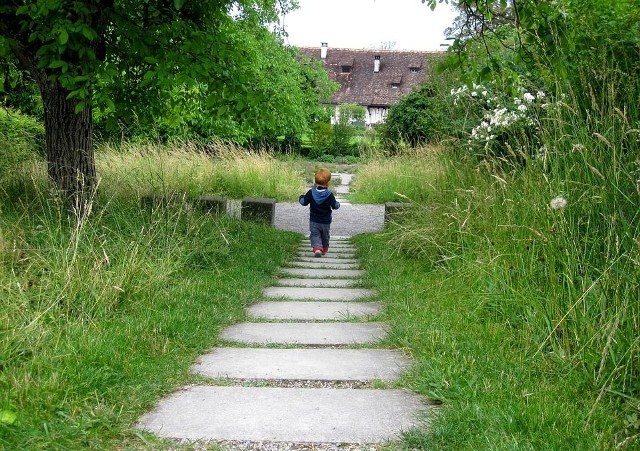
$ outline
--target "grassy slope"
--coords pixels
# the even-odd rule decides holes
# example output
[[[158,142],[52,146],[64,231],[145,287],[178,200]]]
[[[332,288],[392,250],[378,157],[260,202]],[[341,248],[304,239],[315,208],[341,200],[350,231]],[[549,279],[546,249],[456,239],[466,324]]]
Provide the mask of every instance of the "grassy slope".
[[[138,447],[156,449],[163,446],[157,439],[139,434],[132,426],[139,416],[164,395],[197,379],[188,369],[197,356],[216,345],[219,329],[244,317],[244,307],[259,297],[262,288],[270,282],[272,271],[293,253],[299,242],[299,235],[227,218],[216,218],[175,205],[163,210],[140,211],[137,194],[117,187],[118,176],[127,181],[132,176],[116,171],[117,165],[101,170],[103,195],[112,187],[115,197],[97,199],[92,217],[79,222],[62,214],[43,188],[36,171],[35,184],[24,177],[5,182],[0,197],[0,295],[3,307],[0,311],[0,449],[109,449]],[[253,185],[242,188],[242,180],[234,180],[234,188],[239,195],[252,195]],[[136,164],[127,164],[142,177],[158,176]],[[163,180],[148,182],[170,188],[175,180],[165,175]],[[290,176],[291,192],[302,182]],[[273,162],[268,158],[267,172]]]
[[[574,369],[569,361],[559,358],[549,360],[534,356],[537,344],[527,332],[495,318],[486,306],[486,289],[482,274],[475,272],[472,265],[461,265],[448,269],[435,269],[424,263],[389,251],[387,238],[379,234],[356,237],[362,261],[368,273],[366,282],[378,291],[387,304],[387,316],[392,328],[392,341],[416,359],[414,369],[403,377],[403,385],[429,397],[443,401],[443,405],[435,419],[432,432],[415,432],[407,435],[404,444],[411,449],[494,450],[550,450],[571,449],[590,450],[605,449],[611,441],[616,420],[603,404],[597,407],[587,427],[584,421],[590,412],[597,393],[581,372]]]

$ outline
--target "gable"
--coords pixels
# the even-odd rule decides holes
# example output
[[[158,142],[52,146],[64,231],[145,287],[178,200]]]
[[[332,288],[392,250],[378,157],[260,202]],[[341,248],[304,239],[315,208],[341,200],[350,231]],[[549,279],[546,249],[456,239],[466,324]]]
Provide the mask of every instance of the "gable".
[[[429,59],[441,55],[441,52],[402,51],[329,48],[324,47],[326,58],[321,58],[321,47],[299,47],[299,53],[308,57],[322,61],[331,79],[339,83],[340,89],[332,96],[331,103],[335,104],[352,103],[368,106],[380,106],[387,107],[397,102],[402,96],[407,94],[415,88],[425,79],[429,63]]]

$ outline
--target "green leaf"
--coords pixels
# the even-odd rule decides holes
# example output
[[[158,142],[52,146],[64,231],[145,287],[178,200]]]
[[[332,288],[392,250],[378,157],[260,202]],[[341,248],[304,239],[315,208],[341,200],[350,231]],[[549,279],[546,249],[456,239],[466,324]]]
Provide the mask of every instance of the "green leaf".
[[[174,7],[178,10],[180,10],[184,5],[186,0],[174,0]]]
[[[79,102],[76,105],[74,110],[76,114],[82,111],[83,111],[86,106],[86,103],[84,102]]]
[[[10,425],[15,423],[17,419],[17,415],[15,412],[8,410],[4,410],[0,411],[0,423],[6,424]]]
[[[60,60],[54,60],[47,66],[50,68],[57,68],[66,67],[67,65],[68,64],[64,61]]]
[[[69,38],[69,36],[66,30],[62,29],[64,30],[61,30],[59,35],[58,36],[58,40],[59,44],[63,45],[67,43]]]

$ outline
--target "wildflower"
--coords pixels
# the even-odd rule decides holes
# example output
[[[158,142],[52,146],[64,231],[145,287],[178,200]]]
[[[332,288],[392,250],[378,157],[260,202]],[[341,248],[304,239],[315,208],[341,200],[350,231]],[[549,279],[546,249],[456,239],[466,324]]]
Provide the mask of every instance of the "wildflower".
[[[522,102],[519,98],[515,98],[514,101],[514,102],[516,105],[520,105]]]
[[[526,105],[522,104],[518,105],[518,111],[524,112],[528,110],[527,109]]]
[[[471,96],[473,97],[477,97],[478,93],[476,91],[472,91]]]
[[[567,200],[561,196],[557,196],[550,201],[550,207],[554,210],[561,210],[567,207]]]
[[[482,96],[485,97],[488,95],[488,92],[485,90],[481,92]]]
[[[527,92],[525,93],[524,93],[523,97],[528,103],[533,102],[534,99],[535,101],[535,96]]]
[[[539,99],[541,98],[545,98],[546,96],[546,94],[542,91],[538,91],[536,94]]]

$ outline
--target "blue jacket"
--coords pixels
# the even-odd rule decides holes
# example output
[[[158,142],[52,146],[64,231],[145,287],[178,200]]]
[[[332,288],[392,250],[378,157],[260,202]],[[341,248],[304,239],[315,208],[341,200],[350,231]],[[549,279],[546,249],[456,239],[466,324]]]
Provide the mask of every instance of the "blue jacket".
[[[318,185],[299,197],[299,203],[304,206],[310,205],[310,221],[323,224],[330,224],[332,220],[332,210],[340,208],[340,204],[336,199],[333,193],[325,186]]]

